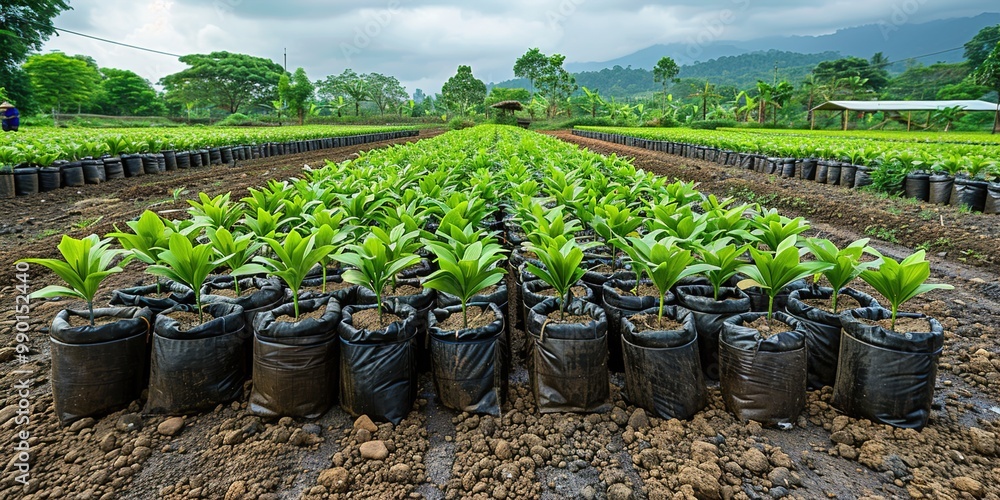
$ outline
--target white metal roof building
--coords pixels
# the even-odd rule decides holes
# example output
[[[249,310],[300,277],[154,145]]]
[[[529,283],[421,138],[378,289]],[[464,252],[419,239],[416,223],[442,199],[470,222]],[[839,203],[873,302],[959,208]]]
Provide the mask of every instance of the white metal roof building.
[[[865,113],[888,112],[906,112],[908,129],[911,121],[912,112],[933,112],[948,108],[958,107],[967,112],[991,112],[1000,114],[1000,104],[979,100],[930,100],[924,101],[912,100],[876,100],[872,101],[828,101],[811,109],[811,129],[815,124],[815,111],[840,111],[843,115],[844,130],[847,128],[847,112],[851,111]]]

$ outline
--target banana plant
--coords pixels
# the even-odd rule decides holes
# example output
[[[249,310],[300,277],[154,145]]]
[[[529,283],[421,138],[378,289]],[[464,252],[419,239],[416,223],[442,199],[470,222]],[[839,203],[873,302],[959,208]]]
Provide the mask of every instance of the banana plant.
[[[738,272],[739,267],[746,263],[739,259],[749,248],[750,244],[737,245],[732,243],[733,238],[725,237],[703,245],[698,251],[699,260],[716,268],[703,273],[713,286],[713,299],[718,301],[720,289],[727,282]]]
[[[800,250],[796,247],[797,235],[790,235],[778,244],[774,252],[759,250],[753,247],[749,248],[754,263],[739,266],[738,271],[750,277],[739,282],[737,286],[741,289],[756,287],[762,288],[768,296],[768,302],[767,321],[772,320],[774,299],[789,283],[807,276],[822,272],[832,267],[831,263],[815,261],[800,262]]]
[[[839,292],[865,270],[880,265],[879,261],[862,262],[861,259],[864,254],[876,254],[875,250],[867,246],[870,240],[866,238],[855,241],[842,249],[838,249],[834,243],[826,239],[816,238],[805,239],[805,245],[818,261],[828,263],[832,266],[820,274],[826,277],[833,289],[831,300],[831,308],[833,313],[837,313]]]
[[[658,325],[662,322],[666,294],[679,280],[689,276],[720,269],[716,266],[704,263],[695,264],[695,259],[690,250],[679,247],[677,238],[669,236],[663,231],[655,231],[640,237],[629,237],[625,240],[629,243],[623,247],[633,261],[633,266],[637,266],[637,277],[641,275],[640,270],[645,271],[659,292]]]
[[[179,233],[170,234],[167,246],[158,253],[158,263],[148,267],[147,272],[164,277],[185,284],[193,290],[200,321],[204,322],[201,298],[201,290],[207,277],[224,263],[228,256],[218,254],[211,244],[205,244],[193,245],[190,239]]]
[[[945,284],[931,284],[925,283],[930,274],[929,264],[925,259],[925,252],[921,250],[899,261],[880,255],[881,263],[877,269],[867,269],[862,271],[860,277],[882,295],[891,304],[891,317],[890,330],[894,331],[899,307],[916,296],[936,289],[947,290],[953,290],[953,286]]]
[[[470,299],[477,293],[500,282],[507,271],[495,265],[504,258],[502,247],[488,239],[484,241],[477,241],[467,245],[449,245],[436,241],[425,240],[424,244],[435,254],[439,269],[430,275],[424,283],[425,287],[433,289],[456,296],[460,300],[463,317],[463,328],[468,329],[467,305]]]
[[[269,273],[282,279],[291,291],[292,295],[295,320],[299,315],[299,289],[308,272],[325,256],[334,250],[333,246],[323,245],[317,246],[314,235],[310,234],[304,236],[295,229],[291,229],[281,241],[273,238],[261,238],[269,247],[275,258],[267,256],[258,256],[253,259],[264,266]]]
[[[568,239],[564,235],[560,235],[546,240],[540,244],[530,243],[526,245],[528,250],[534,252],[543,266],[540,267],[528,261],[527,270],[554,288],[560,298],[560,318],[565,319],[565,310],[571,299],[569,292],[572,286],[583,277],[586,271],[580,266],[584,257],[583,250],[573,237]]]
[[[96,234],[77,240],[65,234],[57,248],[63,256],[63,260],[55,259],[28,258],[17,261],[42,265],[57,274],[69,286],[53,285],[47,286],[30,294],[29,298],[73,297],[86,301],[89,313],[90,325],[95,326],[93,304],[94,298],[102,282],[110,275],[122,272],[123,268],[133,256],[125,250],[110,249],[111,238],[101,240]],[[124,254],[126,255],[118,264],[114,264],[115,259]]]
[[[334,260],[353,267],[342,274],[344,281],[368,288],[375,294],[378,313],[381,319],[383,309],[383,296],[387,285],[394,280],[397,273],[420,262],[420,257],[413,253],[395,253],[390,244],[377,235],[373,233],[368,235],[360,245],[356,244],[347,245],[344,252],[333,256]]]
[[[239,235],[235,235],[225,228],[208,228],[205,233],[218,257],[223,259],[222,264],[230,269],[229,275],[233,277],[234,291],[238,297],[240,293],[239,284],[239,277],[243,276],[266,273],[267,269],[262,266],[251,261],[263,245],[254,234],[250,233]]]

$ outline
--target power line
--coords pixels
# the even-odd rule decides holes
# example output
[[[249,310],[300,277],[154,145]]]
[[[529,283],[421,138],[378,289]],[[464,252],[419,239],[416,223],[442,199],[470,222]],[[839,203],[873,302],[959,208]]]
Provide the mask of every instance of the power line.
[[[129,44],[82,33],[61,28],[53,27],[53,29],[57,31],[71,34],[112,44],[139,50],[179,58],[183,56],[176,54]]]

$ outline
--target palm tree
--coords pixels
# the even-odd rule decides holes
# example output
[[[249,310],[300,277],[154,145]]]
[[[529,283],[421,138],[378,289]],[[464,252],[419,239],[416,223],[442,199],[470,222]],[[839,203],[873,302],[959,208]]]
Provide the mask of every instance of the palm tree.
[[[705,120],[707,116],[707,112],[708,100],[720,98],[723,96],[715,92],[715,85],[706,81],[702,89],[688,96],[691,97],[696,97],[702,99],[702,120]]]
[[[802,83],[802,89],[806,91],[808,96],[807,103],[807,120],[812,121],[813,106],[815,97],[819,96],[823,97],[823,100],[828,100],[828,93],[829,87],[817,80],[814,74],[809,73]]]
[[[965,110],[960,106],[955,106],[951,107],[946,107],[935,112],[935,117],[936,121],[944,122],[945,124],[944,132],[948,132],[952,123],[960,118],[965,114]]]
[[[775,125],[777,121],[777,110],[784,107],[782,106],[791,98],[794,88],[791,84],[783,80],[772,88],[772,100],[771,105],[775,108],[773,118]]]
[[[847,96],[855,100],[866,88],[868,81],[868,79],[856,75],[854,76],[842,78],[837,81],[837,86],[842,88],[847,92]]]
[[[759,80],[757,82],[758,98],[758,123],[764,123],[766,116],[766,107],[772,101],[775,88],[771,85],[763,81]]]

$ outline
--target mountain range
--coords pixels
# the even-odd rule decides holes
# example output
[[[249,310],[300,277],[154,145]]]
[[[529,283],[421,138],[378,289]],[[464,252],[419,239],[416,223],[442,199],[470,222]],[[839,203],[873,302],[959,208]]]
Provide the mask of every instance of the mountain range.
[[[752,52],[774,50],[807,53],[836,52],[843,56],[855,56],[867,59],[877,52],[881,52],[891,61],[903,61],[914,58],[925,64],[937,62],[958,62],[963,60],[962,46],[984,27],[1000,24],[1000,13],[983,13],[973,17],[945,19],[918,24],[897,24],[879,23],[841,29],[831,34],[812,36],[765,37],[746,41],[716,41],[696,47],[682,43],[658,44],[612,60],[597,62],[568,62],[565,66],[569,72],[597,71],[616,66],[651,69],[662,56],[669,56],[682,66],[727,56],[735,56]]]

